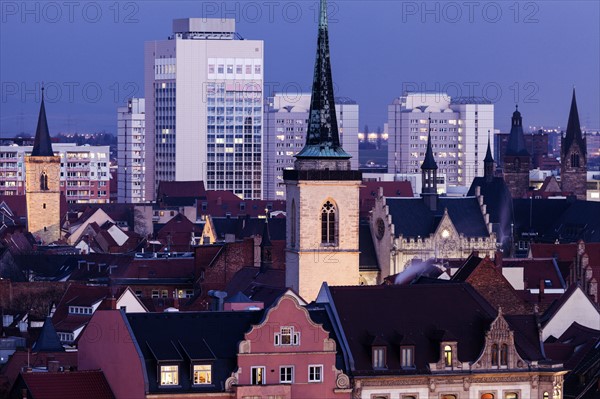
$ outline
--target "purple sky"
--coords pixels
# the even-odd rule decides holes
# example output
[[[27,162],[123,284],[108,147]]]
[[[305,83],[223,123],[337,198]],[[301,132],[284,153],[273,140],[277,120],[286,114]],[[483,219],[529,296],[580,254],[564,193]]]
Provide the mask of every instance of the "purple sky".
[[[522,1],[470,2],[374,1],[330,1],[330,33],[333,73],[338,95],[354,98],[361,106],[360,126],[369,125],[373,130],[387,121],[387,105],[406,88],[429,90],[447,88],[451,95],[484,96],[496,103],[496,126],[504,131],[508,128],[514,105],[518,101],[526,126],[566,126],[572,87],[576,85],[580,117],[583,125],[595,130],[600,129],[600,3],[596,1]],[[143,41],[165,39],[171,32],[171,19],[187,17],[237,17],[237,31],[245,38],[265,40],[266,90],[299,87],[309,90],[312,77],[316,40],[316,1],[203,1],[102,1],[94,2],[32,1],[28,2],[4,0],[0,2],[0,137],[11,137],[20,132],[34,133],[40,97],[32,93],[42,80],[47,83],[47,110],[51,134],[66,131],[116,131],[116,108],[130,95],[143,96]]]

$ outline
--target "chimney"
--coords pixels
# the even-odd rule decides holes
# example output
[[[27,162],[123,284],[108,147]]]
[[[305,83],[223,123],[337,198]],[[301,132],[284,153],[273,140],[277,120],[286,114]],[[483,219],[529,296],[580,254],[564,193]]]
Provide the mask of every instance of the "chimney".
[[[111,310],[116,310],[117,308],[117,301],[115,297],[113,296],[110,297],[106,299],[108,307]]]
[[[47,370],[48,372],[52,372],[54,373],[59,372],[60,368],[60,362],[55,360],[49,360],[47,363]]]
[[[545,285],[544,279],[540,279],[539,288],[539,295],[538,302],[541,303],[543,299],[544,295]]]
[[[173,307],[177,309],[179,309],[180,305],[179,302],[179,298],[177,292],[177,290],[174,290],[173,303]]]
[[[494,260],[496,267],[501,268],[502,268],[503,262],[503,254],[501,250],[496,250]]]
[[[227,292],[214,290],[209,290],[208,294],[211,299],[211,310],[214,311],[223,311],[224,305],[224,301],[227,296]]]

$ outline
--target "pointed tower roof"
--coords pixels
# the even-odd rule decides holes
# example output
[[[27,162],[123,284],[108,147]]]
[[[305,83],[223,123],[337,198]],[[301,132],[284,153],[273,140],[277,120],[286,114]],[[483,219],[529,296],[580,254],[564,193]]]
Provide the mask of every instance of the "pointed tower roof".
[[[45,108],[44,101],[44,89],[42,86],[42,98],[40,108],[36,133],[34,144],[31,156],[54,156],[54,153],[52,149],[51,140],[48,127]]]
[[[581,131],[579,118],[576,100],[575,87],[573,90],[572,99],[566,133],[563,144],[563,153],[566,153],[570,148],[573,142],[577,142],[581,150],[585,153],[586,151],[586,144]]]
[[[488,141],[486,155],[484,159],[484,163],[493,163],[494,161],[491,150],[491,140],[490,133],[488,130]]]
[[[515,109],[517,110],[513,113],[512,120],[511,130],[505,155],[510,156],[528,156],[530,155],[526,147],[522,125],[522,118],[521,114],[518,110],[518,104]]]
[[[352,157],[341,147],[335,108],[328,35],[327,0],[321,0],[316,61],[315,66],[307,135],[305,147],[295,157],[299,159],[316,158],[348,160]]]
[[[438,166],[435,160],[433,153],[431,141],[431,129],[429,128],[427,147],[427,148],[424,160],[421,166],[422,171],[423,170],[437,170]],[[429,118],[429,125],[431,122],[431,118]]]
[[[64,348],[61,343],[58,337],[57,333],[50,317],[47,317],[45,321],[39,336],[35,342],[32,347],[32,352],[63,352]]]
[[[272,244],[270,238],[270,234],[268,224],[268,220],[269,216],[267,212],[267,216],[263,225],[262,239],[261,242],[260,246],[261,248],[266,247],[272,247]]]

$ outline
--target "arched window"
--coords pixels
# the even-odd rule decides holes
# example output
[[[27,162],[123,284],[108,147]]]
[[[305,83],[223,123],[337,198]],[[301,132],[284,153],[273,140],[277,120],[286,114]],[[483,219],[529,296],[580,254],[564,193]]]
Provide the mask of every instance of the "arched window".
[[[571,155],[571,167],[580,167],[579,153],[574,153],[572,154]]]
[[[491,350],[491,365],[494,366],[498,366],[498,351],[499,349],[497,344],[493,344]]]
[[[500,363],[502,366],[506,366],[508,363],[508,347],[506,344],[502,344],[500,352]]]
[[[543,399],[549,399],[549,394],[548,392],[544,392],[543,395]]]
[[[481,395],[481,399],[494,399],[494,395],[491,393],[485,393]]]
[[[518,393],[514,392],[510,392],[505,394],[505,399],[519,399]]]
[[[291,221],[290,219],[291,227],[290,244],[293,249],[296,245],[296,206],[294,198],[292,201],[291,208]]]
[[[40,189],[43,190],[48,190],[48,177],[45,171],[41,173],[40,180]]]
[[[335,244],[336,242],[335,238],[336,228],[336,207],[329,200],[323,205],[321,214],[322,234],[322,244]]]
[[[444,347],[444,362],[446,367],[451,367],[452,365],[452,350],[451,346],[447,345],[445,346]]]

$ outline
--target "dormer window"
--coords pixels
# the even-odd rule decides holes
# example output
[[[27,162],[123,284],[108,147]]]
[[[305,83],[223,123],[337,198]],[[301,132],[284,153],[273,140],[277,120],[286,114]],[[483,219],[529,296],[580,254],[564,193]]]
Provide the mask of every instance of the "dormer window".
[[[445,367],[452,367],[452,347],[449,345],[445,345],[443,350],[444,362]]]
[[[373,347],[372,350],[372,365],[374,369],[383,369],[387,367],[386,364],[386,348],[384,347]]]
[[[91,307],[77,306],[69,306],[69,314],[79,314],[90,315],[93,313],[93,309]]]
[[[212,379],[211,370],[211,365],[193,365],[193,381],[194,385],[204,385],[211,384]]]
[[[414,366],[414,346],[402,346],[401,349],[400,353],[401,357],[401,367],[404,368],[413,368]]]
[[[294,331],[294,327],[290,326],[284,326],[286,327],[281,327],[280,332],[275,334],[274,342],[276,346],[294,346],[299,345],[300,333]]]
[[[160,366],[160,386],[168,386],[179,385],[178,378],[178,365],[166,365],[164,366]]]

